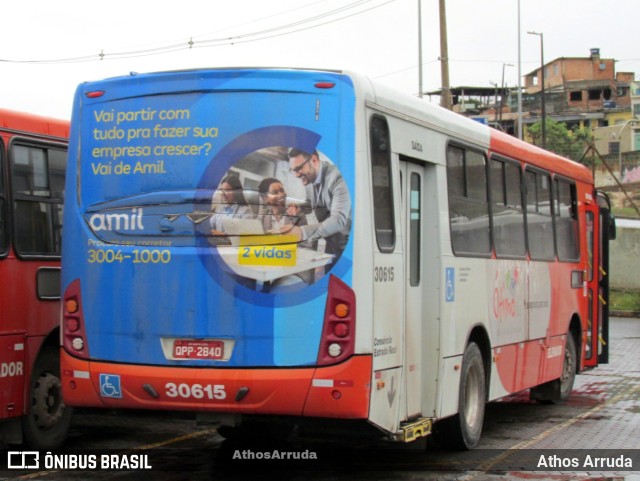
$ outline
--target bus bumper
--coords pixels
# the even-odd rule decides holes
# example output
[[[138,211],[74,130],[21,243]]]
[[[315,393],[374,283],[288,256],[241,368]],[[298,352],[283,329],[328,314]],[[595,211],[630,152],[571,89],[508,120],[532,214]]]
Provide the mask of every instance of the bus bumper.
[[[206,368],[127,365],[83,360],[71,356],[62,348],[61,353],[61,368],[64,400],[69,406],[218,412],[222,413],[265,414],[360,419],[368,419],[372,370],[372,359],[370,355],[354,356],[339,365],[323,367],[241,369],[227,368]]]

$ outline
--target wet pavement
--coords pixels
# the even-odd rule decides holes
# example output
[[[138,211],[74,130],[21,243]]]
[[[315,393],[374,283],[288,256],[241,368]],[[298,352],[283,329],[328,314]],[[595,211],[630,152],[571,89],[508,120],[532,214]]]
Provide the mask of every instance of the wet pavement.
[[[67,446],[68,452],[95,453],[98,466],[102,455],[115,456],[118,463],[123,460],[117,456],[145,456],[153,470],[133,469],[92,470],[56,469],[0,471],[0,479],[85,480],[141,480],[145,478],[162,481],[227,479],[338,480],[357,479],[386,480],[491,481],[502,480],[569,481],[640,481],[640,319],[614,318],[611,325],[610,342],[610,362],[578,376],[570,397],[565,404],[543,405],[529,400],[528,391],[488,404],[481,443],[477,449],[466,452],[451,452],[426,449],[424,440],[408,445],[350,442],[341,439],[331,442],[301,437],[293,443],[277,443],[257,433],[253,440],[236,443],[224,440],[213,426],[198,425],[191,414],[87,411],[77,413]],[[601,458],[610,468],[596,466]]]

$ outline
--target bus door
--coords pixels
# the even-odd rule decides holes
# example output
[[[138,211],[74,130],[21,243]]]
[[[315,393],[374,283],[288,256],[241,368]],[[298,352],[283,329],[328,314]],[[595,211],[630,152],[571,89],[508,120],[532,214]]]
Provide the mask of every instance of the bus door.
[[[599,321],[600,336],[603,342],[601,344],[597,361],[601,364],[605,364],[609,362],[609,282],[609,258],[610,246],[609,242],[616,239],[616,228],[615,219],[611,211],[611,203],[609,198],[606,193],[597,191],[597,200],[599,207],[599,257],[599,285],[600,299],[598,312],[600,323]]]
[[[608,352],[607,347],[608,337],[608,238],[606,233],[608,225],[609,211],[604,207],[601,211],[595,203],[588,203],[585,207],[587,259],[584,282],[588,303],[587,326],[587,338],[584,351],[584,367],[591,367],[597,366],[599,362],[607,362]],[[606,219],[602,217],[606,214]]]
[[[401,212],[404,246],[405,326],[404,336],[405,341],[403,389],[404,395],[403,409],[404,419],[411,419],[421,415],[422,371],[422,315],[423,311],[422,270],[423,254],[422,250],[424,227],[423,213],[424,191],[423,187],[424,167],[415,163],[401,160],[402,203]]]
[[[596,366],[601,363],[608,363],[609,299],[609,240],[615,238],[615,225],[611,217],[609,200],[604,193],[598,192],[597,199],[597,204],[586,204],[586,230],[588,263],[586,271],[586,281],[588,301],[588,317],[587,340],[585,348],[585,366]]]

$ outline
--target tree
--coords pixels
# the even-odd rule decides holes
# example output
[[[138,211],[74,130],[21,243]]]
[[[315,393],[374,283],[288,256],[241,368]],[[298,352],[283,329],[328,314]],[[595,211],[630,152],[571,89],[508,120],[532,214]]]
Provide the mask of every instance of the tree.
[[[546,117],[545,121],[546,131],[546,149],[573,160],[580,161],[588,145],[591,135],[590,129],[585,127],[580,129],[569,130],[565,124]],[[534,145],[541,145],[542,123],[539,121],[529,127],[527,133]]]

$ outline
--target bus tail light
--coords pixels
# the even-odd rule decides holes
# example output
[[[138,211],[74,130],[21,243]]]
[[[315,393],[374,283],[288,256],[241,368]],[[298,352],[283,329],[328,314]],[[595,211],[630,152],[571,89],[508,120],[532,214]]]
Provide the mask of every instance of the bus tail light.
[[[62,338],[64,348],[70,354],[82,358],[88,358],[88,348],[86,343],[86,339],[80,289],[80,281],[77,279],[69,285],[64,294],[63,305]]]
[[[314,85],[315,87],[321,89],[332,89],[336,84],[335,82],[321,81],[314,83]]]
[[[329,281],[329,285],[325,311],[323,329],[317,363],[321,365],[335,364],[344,360],[354,354],[355,338],[355,324],[356,320],[355,305],[355,294],[351,288],[335,276],[331,275]]]
[[[85,95],[89,98],[97,98],[102,97],[105,93],[105,91],[103,90],[98,90],[94,91],[90,91],[85,93]]]

